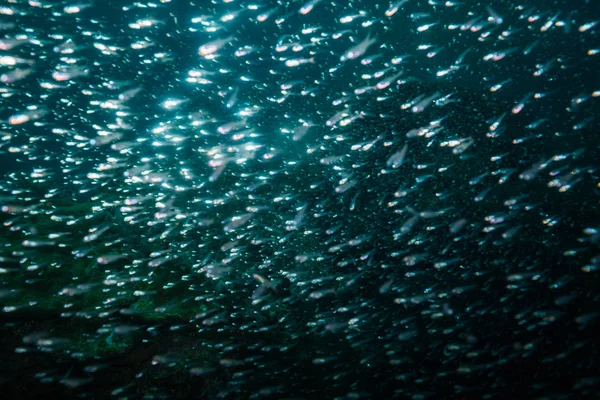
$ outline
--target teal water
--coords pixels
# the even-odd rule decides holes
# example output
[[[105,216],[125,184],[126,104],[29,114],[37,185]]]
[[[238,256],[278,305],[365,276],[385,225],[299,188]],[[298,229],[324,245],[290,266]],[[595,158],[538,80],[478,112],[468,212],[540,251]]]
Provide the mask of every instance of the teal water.
[[[309,13],[297,2],[92,2],[73,6],[55,3],[8,3],[0,7],[1,154],[0,301],[2,328],[0,391],[8,398],[272,398],[371,399],[394,398],[593,398],[598,392],[597,352],[599,239],[597,114],[600,94],[597,10],[590,2],[536,4],[449,2],[407,0],[394,12],[389,2],[316,2]]]

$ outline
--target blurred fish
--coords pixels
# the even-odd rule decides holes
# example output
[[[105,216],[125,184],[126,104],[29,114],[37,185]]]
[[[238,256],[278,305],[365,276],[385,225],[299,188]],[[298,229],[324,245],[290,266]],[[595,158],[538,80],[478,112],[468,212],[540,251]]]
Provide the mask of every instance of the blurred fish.
[[[528,3],[413,0],[330,2],[323,1],[103,2],[52,2],[33,0],[0,4],[0,249],[0,308],[4,323],[2,351],[11,367],[2,373],[10,397],[40,397],[51,388],[55,397],[122,398],[446,398],[592,398],[600,392],[596,347],[600,301],[599,125],[600,11],[594,1]]]

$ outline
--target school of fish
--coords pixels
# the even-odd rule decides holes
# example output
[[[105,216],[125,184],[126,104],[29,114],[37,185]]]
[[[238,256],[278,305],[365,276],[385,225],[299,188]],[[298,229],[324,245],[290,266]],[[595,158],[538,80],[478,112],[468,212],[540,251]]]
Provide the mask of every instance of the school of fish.
[[[600,393],[597,331],[600,326],[600,140],[600,10],[594,0],[566,2],[436,0],[352,1],[216,0],[101,1],[7,0],[0,5],[0,304],[5,365],[0,369],[0,389],[17,397],[23,390],[59,390],[68,398],[372,399],[505,398],[555,399],[590,398]]]

